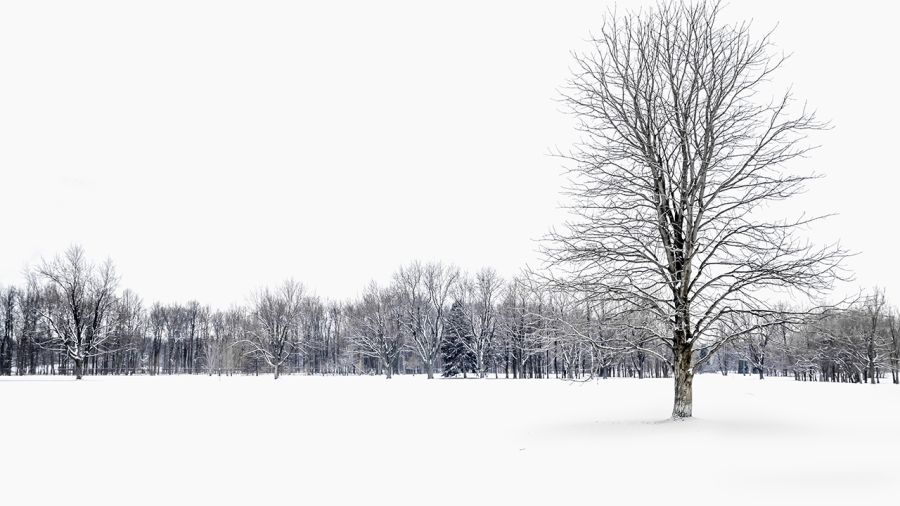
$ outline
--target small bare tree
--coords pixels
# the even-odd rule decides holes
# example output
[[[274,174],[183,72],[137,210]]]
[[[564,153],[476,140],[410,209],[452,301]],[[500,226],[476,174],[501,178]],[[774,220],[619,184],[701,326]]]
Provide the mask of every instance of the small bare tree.
[[[675,378],[673,418],[691,417],[693,372],[734,336],[714,331],[721,317],[738,312],[764,314],[770,311],[768,300],[772,289],[793,289],[813,297],[830,288],[846,252],[837,246],[817,248],[796,237],[796,231],[817,219],[770,220],[759,211],[767,204],[791,198],[814,176],[786,174],[785,164],[809,152],[803,141],[807,132],[823,127],[805,108],[795,112],[789,91],[768,101],[759,98],[784,57],[775,56],[768,34],[754,40],[748,24],[726,24],[720,20],[720,4],[670,2],[639,11],[608,15],[588,53],[575,55],[575,72],[562,96],[576,120],[583,138],[566,157],[571,163],[572,218],[563,231],[552,233],[546,249],[552,281],[562,287],[611,304],[625,312],[651,312],[666,326],[656,337],[669,349],[668,359]]]
[[[248,345],[248,353],[261,357],[273,370],[274,379],[278,380],[281,367],[295,351],[299,350],[301,345],[300,332],[302,321],[302,309],[304,297],[303,285],[289,279],[276,289],[265,288],[254,295],[252,305],[252,318],[254,323],[246,333],[246,338],[238,342]]]
[[[74,374],[78,380],[83,377],[85,361],[89,358],[108,352],[110,333],[102,331],[106,316],[115,303],[115,295],[118,279],[111,259],[98,266],[88,261],[82,248],[76,245],[69,248],[63,255],[44,261],[35,269],[34,274],[46,282],[47,304],[39,310],[40,317],[46,322],[51,331],[48,348],[65,353],[74,363]]]

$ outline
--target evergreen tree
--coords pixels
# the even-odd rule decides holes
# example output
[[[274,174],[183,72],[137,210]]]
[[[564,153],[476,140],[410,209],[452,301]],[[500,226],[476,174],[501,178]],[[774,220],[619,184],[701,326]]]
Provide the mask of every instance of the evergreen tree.
[[[461,373],[464,375],[471,370],[475,359],[467,345],[471,339],[470,325],[469,325],[461,302],[455,300],[447,316],[446,331],[441,347],[441,354],[443,366],[442,377],[452,377]]]

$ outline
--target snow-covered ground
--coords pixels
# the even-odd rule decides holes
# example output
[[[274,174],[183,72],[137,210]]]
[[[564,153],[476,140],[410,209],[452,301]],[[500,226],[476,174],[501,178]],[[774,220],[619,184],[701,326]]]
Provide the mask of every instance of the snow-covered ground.
[[[269,377],[89,377],[79,383],[69,378],[0,378],[0,504],[440,504],[685,504],[894,504],[900,497],[900,387],[891,384],[871,385],[800,383],[786,379],[704,375],[695,380],[695,420],[669,422],[672,381],[615,379],[585,382],[550,380],[429,380],[419,377],[283,377],[276,382]]]

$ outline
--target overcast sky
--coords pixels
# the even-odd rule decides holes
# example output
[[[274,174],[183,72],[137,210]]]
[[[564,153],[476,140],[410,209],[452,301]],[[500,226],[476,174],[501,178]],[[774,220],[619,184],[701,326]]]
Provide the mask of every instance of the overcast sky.
[[[548,2],[527,6],[522,2],[311,2],[157,0],[140,2],[0,2],[0,284],[20,284],[24,266],[79,242],[93,258],[113,257],[123,282],[150,302],[196,300],[219,307],[244,300],[251,290],[292,276],[325,297],[354,297],[369,279],[388,280],[395,267],[414,258],[444,260],[472,270],[489,264],[508,276],[537,258],[535,240],[560,220],[560,162],[546,154],[573,141],[572,124],[554,101],[568,74],[571,50],[580,48],[612,2]],[[823,146],[799,167],[826,175],[787,211],[840,213],[809,235],[817,241],[838,239],[861,254],[850,262],[859,286],[881,285],[900,301],[897,226],[897,60],[896,13],[889,2],[796,2],[732,1],[725,16],[753,20],[760,33],[778,24],[774,41],[793,58],[779,76],[835,126],[815,141]]]

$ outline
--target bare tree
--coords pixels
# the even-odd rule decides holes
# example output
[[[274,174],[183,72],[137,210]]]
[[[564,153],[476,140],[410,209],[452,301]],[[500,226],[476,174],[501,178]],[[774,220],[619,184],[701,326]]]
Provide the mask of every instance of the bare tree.
[[[373,282],[367,288],[359,302],[350,309],[350,321],[351,329],[350,338],[358,352],[363,355],[378,360],[387,379],[391,379],[404,345],[400,321],[401,317],[398,294],[390,288],[382,288]]]
[[[226,311],[217,311],[209,317],[210,331],[209,336],[204,342],[204,353],[208,375],[216,374],[221,376],[223,372],[229,374],[234,365],[234,344],[242,334],[242,329],[244,321],[244,313],[242,309],[234,307]]]
[[[98,266],[89,262],[80,246],[72,246],[64,254],[49,261],[44,260],[36,270],[36,274],[46,281],[49,303],[39,311],[41,317],[51,329],[50,346],[53,350],[65,352],[74,362],[74,373],[77,380],[82,378],[85,360],[109,351],[107,346],[110,333],[101,332],[105,317],[115,302],[115,291],[118,279],[110,259]]]
[[[0,375],[11,375],[12,371],[12,352],[14,331],[16,324],[16,305],[17,293],[15,287],[10,287],[6,289],[0,288]]]
[[[422,264],[418,262],[413,263],[400,269],[395,276],[395,283],[399,292],[403,309],[403,323],[409,335],[407,346],[417,354],[423,363],[428,378],[433,379],[435,365],[439,357],[445,330],[446,316],[450,309],[451,299],[450,295],[459,278],[459,272],[457,268],[437,263]]]
[[[650,311],[666,324],[666,332],[657,336],[668,347],[675,376],[674,419],[692,416],[692,382],[695,369],[733,336],[712,331],[721,317],[735,312],[768,313],[767,295],[772,289],[789,288],[813,297],[830,288],[846,252],[837,246],[817,248],[797,238],[796,231],[819,218],[772,220],[762,217],[761,206],[795,196],[812,176],[784,173],[785,164],[807,153],[805,133],[823,127],[805,107],[795,114],[790,91],[767,101],[757,98],[785,58],[775,56],[768,34],[754,40],[748,23],[728,25],[720,21],[720,4],[669,2],[642,11],[608,16],[588,53],[575,55],[576,72],[563,93],[583,137],[566,158],[572,162],[570,188],[573,218],[562,232],[553,232],[547,250],[553,281],[588,296],[621,303],[625,311]]]
[[[735,347],[738,351],[738,355],[749,363],[751,371],[758,374],[759,379],[764,379],[766,367],[771,365],[768,361],[776,337],[776,333],[779,329],[777,325],[766,320],[778,318],[775,314],[758,315],[746,313],[736,313],[722,319],[723,325],[719,326],[720,331],[726,335],[735,335],[740,336],[738,340],[740,345]]]
[[[35,357],[36,353],[46,341],[47,329],[48,325],[44,322],[41,316],[41,308],[46,305],[46,291],[39,286],[36,275],[28,275],[26,286],[18,292],[17,303],[18,313],[20,321],[16,343],[16,351],[15,366],[17,375],[32,374],[36,371]]]
[[[518,277],[511,280],[504,291],[504,297],[498,308],[498,327],[506,354],[505,360],[511,364],[513,377],[523,379],[534,374],[534,360],[547,349],[551,327],[550,323],[552,312],[548,304],[549,292],[532,278],[526,277]]]
[[[886,303],[883,289],[875,288],[869,296],[864,299],[863,304],[863,312],[866,318],[867,325],[864,333],[865,345],[865,352],[867,371],[866,376],[871,384],[877,383],[877,372],[876,368],[880,361],[886,344],[879,333],[879,329]]]
[[[146,318],[141,299],[135,292],[126,289],[116,300],[112,313],[113,318],[111,342],[110,348],[115,353],[108,353],[103,356],[104,363],[103,369],[108,372],[133,371],[139,368],[140,362],[138,355],[138,348],[145,331]]]
[[[891,340],[890,356],[890,360],[892,376],[892,382],[895,384],[900,384],[900,329],[897,328],[897,319],[895,311],[891,310],[888,319],[888,323]]]
[[[484,378],[486,374],[487,360],[492,349],[497,331],[497,307],[503,288],[503,281],[493,269],[485,268],[478,272],[473,278],[463,277],[458,286],[457,300],[462,301],[462,309],[465,315],[465,320],[469,327],[469,339],[462,340],[466,349],[471,353],[475,360],[475,367],[479,378]]]
[[[715,367],[722,375],[727,376],[730,367],[732,354],[726,345],[718,350],[714,359],[713,358]]]
[[[246,338],[238,342],[248,345],[249,353],[261,358],[272,368],[275,380],[279,378],[281,367],[295,351],[300,348],[300,332],[304,289],[302,285],[290,279],[275,289],[266,288],[256,293],[253,299],[253,309],[252,316],[254,324],[246,333]]]

